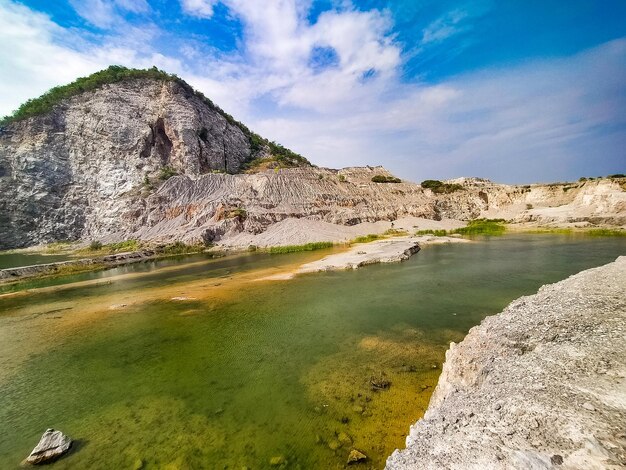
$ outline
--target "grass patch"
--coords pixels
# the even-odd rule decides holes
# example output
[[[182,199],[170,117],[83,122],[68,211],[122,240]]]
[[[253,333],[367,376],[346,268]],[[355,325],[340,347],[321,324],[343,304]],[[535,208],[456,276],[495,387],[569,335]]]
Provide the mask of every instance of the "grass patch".
[[[66,242],[60,241],[62,242],[55,242],[46,244],[43,249],[43,253],[48,254],[54,254],[61,253],[67,251],[71,249],[72,242]]]
[[[198,244],[196,245],[189,245],[179,241],[173,242],[175,243],[164,245],[159,245],[155,247],[155,251],[160,254],[167,255],[174,255],[194,253],[198,253],[204,251],[207,246]]]
[[[52,271],[51,272],[43,273],[39,276],[32,276],[35,277],[62,276],[87,272],[103,270],[108,268],[107,264],[103,263],[92,263],[90,264],[73,264],[61,265]]]
[[[440,237],[443,236],[447,236],[448,234],[447,230],[443,229],[436,230],[430,229],[426,229],[428,230],[420,230],[415,233],[415,235],[431,235]]]
[[[126,241],[108,244],[103,244],[98,241],[92,241],[89,246],[78,250],[74,253],[81,255],[85,254],[94,255],[104,255],[125,252],[136,251],[140,249],[142,244],[137,240],[124,240]]]
[[[334,242],[314,242],[301,245],[291,245],[270,247],[265,250],[271,254],[281,254],[297,252],[312,251],[328,248],[334,246]]]
[[[404,236],[408,235],[408,231],[407,231],[403,229],[398,229],[390,228],[383,233],[384,236],[389,236],[393,237],[398,236]]]
[[[369,235],[361,236],[357,237],[350,242],[352,243],[367,243],[384,238],[380,235],[376,234],[367,234]]]
[[[468,226],[452,230],[450,233],[454,234],[469,235],[502,235],[506,230],[504,223],[504,219],[476,219],[468,222]]]

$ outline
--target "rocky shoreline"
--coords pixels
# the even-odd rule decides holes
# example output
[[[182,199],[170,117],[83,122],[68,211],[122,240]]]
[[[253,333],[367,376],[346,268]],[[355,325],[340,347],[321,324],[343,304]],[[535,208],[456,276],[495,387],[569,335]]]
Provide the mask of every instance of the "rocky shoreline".
[[[472,329],[461,343],[451,345],[436,389],[423,419],[411,427],[406,449],[396,451],[388,458],[386,468],[390,470],[419,469],[529,469],[576,468],[618,469],[626,465],[626,259],[623,255],[612,263],[582,272],[558,283],[544,286],[534,295],[521,298],[511,303],[502,313],[489,317]]]

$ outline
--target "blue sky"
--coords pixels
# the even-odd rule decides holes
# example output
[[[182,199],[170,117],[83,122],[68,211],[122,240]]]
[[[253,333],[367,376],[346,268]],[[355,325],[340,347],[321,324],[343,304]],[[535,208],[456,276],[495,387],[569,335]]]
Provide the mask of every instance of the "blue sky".
[[[7,114],[25,100],[53,87],[113,64],[140,67],[157,66],[184,78],[254,130],[309,157],[316,164],[333,167],[382,164],[403,178],[416,181],[467,176],[487,177],[502,182],[554,181],[626,172],[626,2],[622,0],[393,1],[349,0],[298,1],[280,0],[0,0],[0,114]]]

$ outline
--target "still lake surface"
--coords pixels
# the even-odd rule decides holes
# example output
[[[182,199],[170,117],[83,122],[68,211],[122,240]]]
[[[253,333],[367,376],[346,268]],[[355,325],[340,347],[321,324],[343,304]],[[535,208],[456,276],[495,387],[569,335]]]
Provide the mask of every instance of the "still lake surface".
[[[0,469],[18,468],[48,426],[61,430],[77,441],[72,453],[50,466],[54,469],[195,468],[269,468],[272,457],[284,461],[283,468],[344,468],[349,450],[355,447],[368,455],[371,468],[382,468],[389,453],[403,444],[410,425],[422,415],[435,386],[449,341],[460,341],[469,329],[519,296],[534,293],[539,286],[626,255],[626,239],[549,234],[477,238],[475,243],[426,247],[405,263],[369,266],[355,271],[312,274],[285,281],[258,281],[263,277],[301,264],[331,251],[285,255],[246,254],[213,260],[199,255],[50,280],[34,281],[6,289],[0,299]],[[372,391],[371,377],[384,378],[392,384],[387,390]]]

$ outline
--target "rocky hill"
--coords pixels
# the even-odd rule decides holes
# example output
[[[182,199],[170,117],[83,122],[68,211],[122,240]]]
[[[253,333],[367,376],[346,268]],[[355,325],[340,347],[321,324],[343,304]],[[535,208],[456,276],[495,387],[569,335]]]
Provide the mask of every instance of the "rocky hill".
[[[464,220],[484,216],[514,220],[565,223],[586,221],[615,225],[626,224],[626,194],[623,180],[598,180],[574,184],[517,186],[501,185],[475,178],[464,178],[429,187],[399,180],[381,167],[350,168],[335,170],[313,167],[304,158],[251,132],[180,79],[156,70],[139,71],[113,67],[29,101],[0,125],[0,250],[62,240],[116,240],[129,239],[222,242],[241,233],[257,234],[286,219],[310,220],[351,226],[363,222],[392,221],[409,216],[431,219],[450,218]]]

